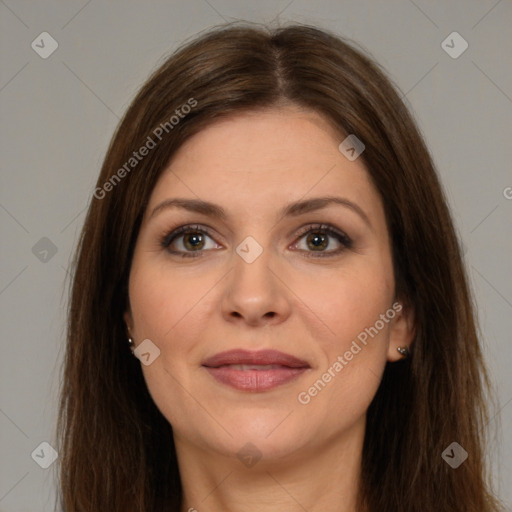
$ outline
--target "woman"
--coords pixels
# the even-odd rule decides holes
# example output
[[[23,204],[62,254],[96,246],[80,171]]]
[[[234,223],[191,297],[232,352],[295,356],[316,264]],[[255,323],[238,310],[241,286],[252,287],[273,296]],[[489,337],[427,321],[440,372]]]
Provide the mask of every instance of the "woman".
[[[312,27],[296,26],[274,30],[232,25],[211,31],[178,50],[151,76],[132,103],[113,137],[92,199],[76,257],[69,316],[67,353],[59,421],[62,505],[65,511],[319,510],[326,511],[497,511],[499,506],[486,483],[482,435],[486,421],[485,390],[487,385],[461,253],[443,192],[423,140],[393,86],[374,62],[340,38]]]

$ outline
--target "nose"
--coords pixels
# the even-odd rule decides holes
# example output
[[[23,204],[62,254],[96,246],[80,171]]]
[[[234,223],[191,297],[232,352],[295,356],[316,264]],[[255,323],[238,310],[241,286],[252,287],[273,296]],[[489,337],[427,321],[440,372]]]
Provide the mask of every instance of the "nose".
[[[268,324],[277,324],[283,322],[289,317],[291,309],[290,291],[285,282],[279,269],[277,258],[272,255],[271,250],[265,249],[255,260],[250,263],[235,253],[233,257],[235,266],[226,278],[224,294],[222,300],[222,313],[225,320],[232,323],[241,323],[251,326],[262,326]]]

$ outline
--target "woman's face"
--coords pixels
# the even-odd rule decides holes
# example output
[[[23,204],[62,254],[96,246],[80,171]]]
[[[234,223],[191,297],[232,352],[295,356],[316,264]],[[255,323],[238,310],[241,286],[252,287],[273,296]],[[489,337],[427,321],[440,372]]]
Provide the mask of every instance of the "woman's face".
[[[124,316],[136,345],[148,339],[140,348],[144,377],[154,402],[173,427],[176,444],[186,444],[204,452],[231,456],[255,449],[265,460],[316,453],[325,443],[346,439],[364,431],[366,411],[377,390],[386,362],[400,358],[396,348],[409,342],[411,334],[404,312],[394,296],[394,279],[390,243],[382,202],[360,158],[350,161],[338,148],[342,140],[320,115],[293,107],[240,114],[214,124],[188,140],[177,152],[152,191],[135,248],[129,283],[130,310]],[[171,234],[181,226],[188,226],[186,233]]]

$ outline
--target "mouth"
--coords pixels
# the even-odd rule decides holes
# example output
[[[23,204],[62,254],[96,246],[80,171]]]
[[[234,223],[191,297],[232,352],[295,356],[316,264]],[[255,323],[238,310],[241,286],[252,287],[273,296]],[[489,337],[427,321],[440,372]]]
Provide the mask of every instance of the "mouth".
[[[217,354],[205,360],[202,365],[214,379],[223,384],[242,391],[259,392],[270,390],[296,379],[311,367],[308,363],[291,355],[274,350],[264,350],[253,352],[245,350],[233,350]]]

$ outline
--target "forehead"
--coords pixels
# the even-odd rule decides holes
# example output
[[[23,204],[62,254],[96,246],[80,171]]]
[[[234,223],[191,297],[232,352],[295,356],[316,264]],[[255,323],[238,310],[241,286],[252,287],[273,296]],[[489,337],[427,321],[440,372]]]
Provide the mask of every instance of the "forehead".
[[[317,113],[292,106],[241,113],[214,123],[187,140],[174,155],[166,169],[162,173],[152,193],[148,206],[149,211],[160,202],[175,196],[200,199],[222,205],[225,210],[237,214],[272,213],[289,202],[312,197],[340,194],[356,202],[364,203],[376,216],[382,213],[379,196],[361,159],[350,161],[337,149],[345,136],[335,130],[327,120]]]

